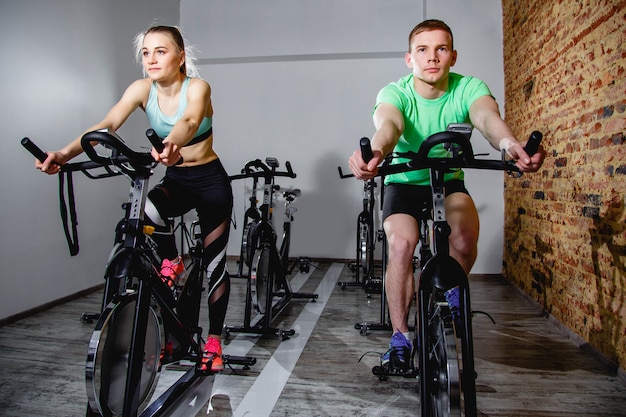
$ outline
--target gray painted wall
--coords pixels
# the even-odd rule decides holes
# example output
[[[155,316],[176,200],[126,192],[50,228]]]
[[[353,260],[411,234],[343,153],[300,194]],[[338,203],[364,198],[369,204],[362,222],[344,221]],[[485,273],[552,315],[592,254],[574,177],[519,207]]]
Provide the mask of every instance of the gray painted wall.
[[[190,42],[198,47],[202,76],[212,84],[214,109],[215,146],[229,172],[237,173],[248,160],[274,155],[281,161],[289,160],[299,177],[293,180],[280,179],[279,185],[297,187],[302,190],[293,227],[292,255],[354,259],[356,217],[361,209],[362,185],[354,179],[339,179],[337,166],[347,169],[347,160],[362,136],[371,136],[373,129],[371,114],[377,92],[384,85],[408,73],[404,58],[410,31],[423,17],[444,19],[452,27],[459,56],[455,71],[480,77],[488,83],[499,102],[503,103],[501,4],[497,1],[471,0],[418,1],[414,0],[319,0],[315,2],[295,2],[288,0],[268,0],[261,2],[242,0],[229,1],[181,0],[181,23]],[[502,236],[502,173],[471,172],[467,185],[476,198],[482,220],[480,256],[473,270],[478,273],[497,273],[501,272]],[[236,220],[241,223],[251,182],[234,183]],[[238,254],[242,224],[231,235],[229,253]],[[493,151],[477,132],[474,140],[477,152]],[[280,230],[282,207],[277,206],[274,214]]]
[[[6,266],[0,280],[0,319],[100,284],[104,265],[112,243],[114,226],[122,213],[120,205],[128,196],[128,182],[122,178],[93,181],[78,175],[74,175],[79,227],[80,254],[71,258],[65,242],[59,212],[57,177],[46,177],[33,168],[34,160],[18,143],[26,135],[46,150],[58,149],[100,120],[132,81],[142,76],[139,67],[135,65],[132,38],[154,22],[179,24],[179,3],[168,0],[7,0],[0,2],[0,44],[3,66],[0,89],[3,100],[0,114],[6,160],[0,166],[2,203],[0,221],[0,263]],[[142,136],[147,126],[143,114],[135,114],[120,133],[132,143],[146,143]]]
[[[212,84],[216,149],[230,173],[235,174],[250,159],[275,156],[282,162],[290,160],[299,177],[279,184],[303,189],[295,217],[292,254],[316,257],[353,258],[356,215],[360,210],[362,187],[356,180],[339,180],[337,166],[344,167],[359,138],[373,134],[371,114],[377,89],[409,72],[403,61],[409,30],[423,18],[443,18],[452,26],[459,55],[456,71],[484,78],[499,102],[503,103],[501,4],[496,0],[421,0],[319,0],[311,3],[285,0],[248,1],[166,0],[103,1],[93,0],[11,0],[0,3],[0,29],[4,68],[0,89],[5,100],[0,113],[8,159],[2,166],[2,214],[0,222],[0,256],[5,273],[0,282],[0,319],[99,284],[111,244],[113,227],[121,214],[120,205],[127,198],[128,182],[122,178],[94,181],[75,175],[81,253],[70,258],[65,242],[58,210],[57,180],[34,171],[32,158],[18,145],[21,138],[28,135],[45,149],[57,149],[99,120],[141,71],[135,64],[130,40],[152,23],[180,24],[189,43],[198,47],[202,76]],[[502,237],[502,183],[500,173],[470,172],[468,184],[477,201],[482,221],[480,255],[473,272],[500,273]],[[247,183],[239,181],[235,185],[235,218],[239,223],[232,233],[228,255],[238,255]],[[143,146],[146,123],[143,114],[136,114],[120,131],[132,146]],[[476,150],[482,152],[491,149],[476,135]],[[280,221],[283,211],[277,206],[276,217]]]

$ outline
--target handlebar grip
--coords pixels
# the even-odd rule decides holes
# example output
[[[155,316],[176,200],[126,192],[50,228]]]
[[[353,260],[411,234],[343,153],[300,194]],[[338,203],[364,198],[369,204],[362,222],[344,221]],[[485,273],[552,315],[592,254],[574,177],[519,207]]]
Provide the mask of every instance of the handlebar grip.
[[[154,148],[160,153],[163,151],[164,147],[162,140],[152,128],[151,128],[146,131],[146,135],[149,140]]]
[[[285,164],[287,171],[288,176],[294,178],[296,177],[296,175],[293,171],[291,165],[289,161],[286,161]]]
[[[367,137],[364,137],[360,139],[360,147],[362,155],[363,160],[367,163],[373,158],[373,154],[370,141]]]
[[[146,135],[149,140],[157,152],[161,153],[164,149],[163,141],[161,137],[154,131],[155,130],[151,128],[146,131]],[[183,163],[183,158],[181,157],[176,163],[175,165],[179,165]]]
[[[533,131],[531,134],[529,139],[524,148],[525,152],[531,157],[537,152],[543,136],[541,132],[537,131]]]
[[[48,155],[42,150],[33,142],[27,137],[24,137],[21,141],[21,145],[26,149],[36,158],[41,162],[43,163],[47,159]]]

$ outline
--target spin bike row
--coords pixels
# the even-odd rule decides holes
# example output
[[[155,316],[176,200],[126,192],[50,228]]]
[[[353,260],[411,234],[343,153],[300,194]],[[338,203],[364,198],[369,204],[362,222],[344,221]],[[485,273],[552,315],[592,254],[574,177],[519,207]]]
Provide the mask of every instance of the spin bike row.
[[[190,251],[184,258],[189,265],[187,278],[172,287],[163,281],[158,271],[161,263],[150,235],[153,231],[143,220],[149,180],[156,164],[149,152],[135,152],[114,132],[104,129],[86,133],[80,142],[90,161],[64,164],[60,177],[60,200],[64,203],[62,182],[66,181],[71,192],[71,172],[81,172],[93,180],[121,175],[131,180],[129,200],[123,205],[124,215],[115,228],[114,244],[105,269],[105,285],[100,313],[83,315],[84,321],[97,320],[88,348],[85,372],[87,395],[87,416],[161,416],[200,380],[213,374],[203,361],[202,327],[197,326],[206,267],[201,255],[202,243],[192,224]],[[514,164],[503,160],[481,160],[475,158],[466,132],[451,131],[433,135],[426,140],[419,151],[394,155],[410,162],[379,168],[379,175],[429,168],[431,172],[434,214],[431,223],[423,222],[421,249],[421,277],[417,295],[419,315],[416,319],[414,347],[425,347],[410,353],[412,358],[417,355],[419,365],[405,368],[374,367],[373,372],[381,378],[391,375],[419,378],[422,415],[451,415],[446,410],[458,410],[464,403],[465,415],[476,415],[474,371],[468,279],[460,265],[449,256],[447,240],[449,235],[443,204],[443,173],[450,169],[469,168],[516,171]],[[283,190],[285,209],[281,247],[277,247],[277,235],[272,223],[273,196],[281,189],[274,183],[277,177],[296,178],[290,163],[281,171],[275,158],[267,158],[264,162],[258,159],[249,162],[231,180],[251,178],[254,184],[245,215],[246,230],[242,238],[240,272],[247,280],[246,303],[243,326],[225,326],[226,336],[233,332],[279,335],[283,340],[295,334],[294,330],[272,327],[272,321],[292,299],[300,298],[315,301],[317,294],[294,293],[287,278],[294,267],[289,265],[289,248],[294,208],[291,203],[301,194],[299,190]],[[194,364],[175,383],[155,400],[153,395],[163,365],[184,361]],[[71,240],[65,204],[61,210],[68,242],[75,253],[78,249],[73,191],[70,194]],[[429,149],[440,144],[449,145],[450,157],[433,159],[428,156]],[[248,367],[255,364],[255,358],[223,356],[227,364]],[[42,162],[47,155],[25,137],[21,144]],[[150,128],[146,135],[156,149],[162,147],[161,139]],[[302,256],[296,262],[303,272],[309,269],[310,260]],[[262,180],[262,204],[257,207],[256,188]],[[537,146],[542,136],[536,131],[527,146]],[[369,153],[366,139],[361,145],[364,157]],[[368,246],[358,239],[357,252]],[[371,234],[358,232],[371,240]],[[244,264],[249,270],[243,275]],[[536,152],[527,147],[528,154]]]

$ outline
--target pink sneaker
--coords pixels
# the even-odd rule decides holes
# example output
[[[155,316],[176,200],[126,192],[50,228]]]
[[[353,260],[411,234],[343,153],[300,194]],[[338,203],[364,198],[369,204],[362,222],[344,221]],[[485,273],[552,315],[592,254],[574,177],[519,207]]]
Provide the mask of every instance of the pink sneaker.
[[[224,365],[222,357],[222,349],[220,340],[213,338],[209,337],[205,345],[204,352],[202,360],[202,364],[200,370],[206,372],[208,363],[211,362],[211,366],[210,371],[215,372],[224,371]]]
[[[166,282],[170,288],[174,287],[178,283],[179,279],[185,270],[183,261],[181,256],[178,256],[175,260],[164,259],[162,262],[161,271],[160,271],[163,282]]]

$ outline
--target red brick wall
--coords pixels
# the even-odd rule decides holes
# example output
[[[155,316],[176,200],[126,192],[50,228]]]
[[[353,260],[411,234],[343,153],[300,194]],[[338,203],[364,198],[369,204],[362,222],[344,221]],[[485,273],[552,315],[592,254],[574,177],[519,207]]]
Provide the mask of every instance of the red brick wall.
[[[503,274],[543,306],[547,312],[591,344],[594,349],[626,370],[626,145],[624,135],[626,121],[626,0],[503,0],[505,84],[505,117],[521,140],[533,130],[542,130],[548,157],[539,173],[505,181],[505,241]]]

